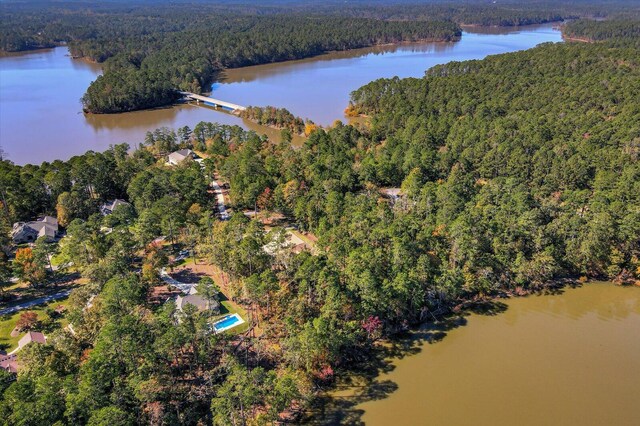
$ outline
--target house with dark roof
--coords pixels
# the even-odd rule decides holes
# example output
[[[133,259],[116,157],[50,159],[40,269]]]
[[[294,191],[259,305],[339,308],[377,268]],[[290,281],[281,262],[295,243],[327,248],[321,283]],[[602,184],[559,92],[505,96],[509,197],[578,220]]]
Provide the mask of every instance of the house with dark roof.
[[[203,297],[198,294],[188,294],[190,295],[183,296],[181,295],[176,298],[176,306],[179,311],[183,311],[184,308],[188,305],[192,305],[200,312],[207,310],[211,310],[215,312],[219,312],[220,308],[220,303],[216,300],[209,301]]]
[[[109,201],[104,204],[100,207],[100,212],[105,216],[112,214],[115,209],[120,206],[130,206],[131,204],[123,200],[119,199],[114,199],[116,200]]]
[[[58,237],[59,231],[58,223],[56,218],[49,216],[45,216],[35,221],[14,223],[11,235],[15,244],[30,243],[41,237],[45,237],[51,241]]]
[[[188,158],[195,159],[199,158],[192,150],[188,149],[182,149],[172,153],[168,155],[167,164],[175,166],[181,163]]]
[[[19,367],[16,354],[9,354],[11,355],[4,354],[0,354],[0,368],[4,369],[10,373],[17,374]]]

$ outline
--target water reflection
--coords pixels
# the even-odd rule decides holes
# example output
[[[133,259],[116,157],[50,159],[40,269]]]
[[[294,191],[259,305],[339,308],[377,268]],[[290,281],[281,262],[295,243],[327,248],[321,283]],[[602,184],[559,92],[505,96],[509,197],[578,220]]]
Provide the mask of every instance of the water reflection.
[[[443,54],[453,49],[456,42],[436,42],[430,43],[419,42],[394,45],[384,45],[345,51],[333,52],[310,58],[279,63],[259,65],[223,71],[220,75],[217,82],[212,85],[212,91],[219,89],[225,84],[236,83],[245,83],[252,82],[258,79],[264,79],[288,72],[298,72],[306,70],[319,69],[326,67],[328,63],[348,59],[356,59],[368,56],[381,56],[387,54],[397,54],[402,53],[403,57],[408,57],[412,54]]]
[[[587,316],[596,316],[599,320],[606,321],[621,321],[626,319],[632,315],[640,315],[640,298],[634,296],[638,295],[637,289],[627,287],[623,287],[615,290],[619,292],[628,292],[631,297],[626,298],[622,297],[612,298],[608,292],[590,292],[590,297],[579,300],[575,300],[571,298],[555,297],[547,297],[543,295],[530,296],[531,299],[536,298],[535,303],[524,303],[519,310],[518,314],[535,314],[544,313],[559,318],[567,318],[576,321]]]
[[[321,125],[328,125],[338,118],[343,118],[343,111],[348,103],[351,92],[373,80],[386,77],[421,77],[425,70],[435,65],[448,62],[482,58],[489,55],[530,48],[542,42],[561,41],[560,33],[552,29],[551,25],[511,29],[493,34],[481,34],[473,32],[464,32],[461,41],[446,43],[413,43],[390,46],[379,46],[346,52],[335,52],[313,58],[283,63],[269,64],[230,70],[222,75],[220,80],[212,86],[213,96],[245,105],[274,105],[287,108],[296,115],[310,118]]]
[[[373,362],[370,368],[343,381],[339,389],[315,408],[325,415],[314,417],[315,424],[337,424],[334,420],[371,425],[403,424],[466,425],[538,425],[542,424],[591,425],[609,424],[635,425],[640,417],[640,356],[640,288],[620,288],[609,283],[592,283],[579,288],[569,288],[556,294],[513,299],[506,302],[507,309],[482,309],[455,322],[446,322],[437,326],[429,325],[383,349],[381,358]],[[369,384],[383,383],[390,392],[380,392],[371,398],[364,388]]]
[[[158,123],[173,123],[178,115],[185,106],[179,104],[179,106],[160,108],[144,111],[137,111],[128,113],[103,115],[89,114],[84,115],[86,122],[92,127],[95,132],[118,129],[129,130],[152,130],[158,127]]]
[[[534,29],[547,30],[552,31],[560,26],[559,22],[554,24],[547,24],[524,26],[500,27],[495,26],[485,27],[470,25],[462,25],[463,30],[467,33],[475,34],[494,35],[506,35],[520,33]]]

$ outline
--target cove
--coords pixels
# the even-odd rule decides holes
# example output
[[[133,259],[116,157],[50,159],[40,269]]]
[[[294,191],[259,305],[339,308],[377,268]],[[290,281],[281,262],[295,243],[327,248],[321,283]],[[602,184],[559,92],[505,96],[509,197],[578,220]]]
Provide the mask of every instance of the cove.
[[[113,144],[128,142],[132,147],[143,141],[146,132],[162,126],[175,128],[187,125],[193,127],[201,120],[237,125],[276,137],[279,132],[221,112],[188,104],[152,110],[110,115],[83,115],[79,100],[88,86],[100,74],[100,66],[69,58],[65,46],[53,49],[0,57],[0,144],[10,160],[17,164],[37,163],[69,158],[89,150],[101,151]],[[262,106],[271,105],[290,109],[294,114],[311,119],[322,125],[328,125],[337,119],[345,119],[343,112],[352,91],[373,80],[384,77],[420,77],[431,66],[457,60],[480,59],[490,55],[531,48],[540,43],[561,41],[561,34],[550,25],[487,30],[467,29],[458,43],[420,43],[383,46],[332,53],[303,60],[229,70],[212,87],[213,96],[236,104]]]
[[[610,283],[589,283],[580,288],[567,288],[552,295],[536,295],[496,302],[493,308],[444,323],[425,326],[406,339],[393,342],[387,349],[392,356],[382,361],[373,374],[355,376],[342,382],[318,410],[319,424],[415,425],[640,425],[640,287],[618,287]]]

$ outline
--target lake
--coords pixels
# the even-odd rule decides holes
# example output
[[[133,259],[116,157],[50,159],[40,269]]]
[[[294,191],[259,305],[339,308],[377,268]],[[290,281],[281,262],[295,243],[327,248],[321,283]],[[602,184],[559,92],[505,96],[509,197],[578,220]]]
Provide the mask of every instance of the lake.
[[[426,326],[407,339],[396,343],[396,357],[388,359],[380,368],[380,372],[366,379],[353,378],[355,386],[343,385],[326,407],[321,424],[336,423],[378,425],[581,425],[640,425],[640,287],[618,287],[610,283],[591,283],[575,289],[568,288],[558,294],[515,298],[499,304],[497,309],[483,314],[476,313],[440,326]]]
[[[66,159],[89,150],[103,151],[112,144],[126,142],[133,146],[143,141],[146,131],[165,126],[175,128],[187,125],[194,127],[200,120],[240,125],[277,138],[278,132],[212,109],[187,104],[153,110],[109,115],[83,115],[79,100],[88,86],[101,73],[98,65],[70,58],[65,47],[0,57],[0,144],[12,162],[19,164]],[[373,80],[384,77],[420,77],[431,66],[457,60],[480,59],[490,55],[530,48],[540,43],[561,41],[561,33],[548,25],[495,30],[467,29],[459,42],[443,43],[418,43],[375,47],[327,54],[303,60],[228,70],[212,87],[213,97],[242,105],[273,106],[284,107],[302,117],[309,118],[322,125],[328,125],[337,119],[344,119],[343,113],[352,91]]]

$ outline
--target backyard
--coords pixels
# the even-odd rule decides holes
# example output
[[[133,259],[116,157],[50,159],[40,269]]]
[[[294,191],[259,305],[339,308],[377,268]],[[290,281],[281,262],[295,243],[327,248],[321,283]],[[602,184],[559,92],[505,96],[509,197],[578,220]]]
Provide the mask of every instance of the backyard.
[[[48,330],[56,328],[56,324],[64,328],[68,323],[64,315],[64,311],[68,303],[68,299],[50,302],[46,304],[37,306],[31,309],[21,311],[8,315],[0,316],[0,349],[9,353],[18,346],[18,342],[25,332],[21,332],[14,336],[10,336],[15,327],[22,313],[27,312],[33,312],[37,314],[41,326],[36,327],[35,331],[43,331],[46,335]],[[47,313],[48,309],[53,310],[61,311],[60,314],[50,317]],[[64,309],[60,309],[62,306]]]

